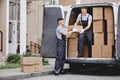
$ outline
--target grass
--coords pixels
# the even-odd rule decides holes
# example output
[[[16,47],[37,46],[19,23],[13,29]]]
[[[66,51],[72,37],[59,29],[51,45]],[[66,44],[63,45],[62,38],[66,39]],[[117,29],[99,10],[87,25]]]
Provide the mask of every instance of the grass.
[[[0,65],[0,70],[5,69],[9,69],[16,68],[20,68],[20,64],[16,63],[6,63],[6,65]]]
[[[42,62],[43,65],[48,65],[48,63],[49,65],[48,60],[43,59]]]

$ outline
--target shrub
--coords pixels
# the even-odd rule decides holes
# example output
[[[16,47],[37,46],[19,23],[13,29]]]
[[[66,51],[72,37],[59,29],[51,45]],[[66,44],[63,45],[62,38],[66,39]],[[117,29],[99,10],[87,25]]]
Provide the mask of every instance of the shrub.
[[[29,57],[32,56],[31,52],[27,52],[21,56],[25,57]]]
[[[18,54],[10,54],[7,59],[7,62],[12,63],[19,63],[20,65],[20,55]]]

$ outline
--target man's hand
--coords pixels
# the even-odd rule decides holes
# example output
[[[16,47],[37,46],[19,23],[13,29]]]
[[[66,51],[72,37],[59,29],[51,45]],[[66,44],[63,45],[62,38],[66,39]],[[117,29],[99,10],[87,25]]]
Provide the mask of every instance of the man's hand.
[[[81,34],[84,33],[85,30],[83,29],[82,28],[80,32]]]

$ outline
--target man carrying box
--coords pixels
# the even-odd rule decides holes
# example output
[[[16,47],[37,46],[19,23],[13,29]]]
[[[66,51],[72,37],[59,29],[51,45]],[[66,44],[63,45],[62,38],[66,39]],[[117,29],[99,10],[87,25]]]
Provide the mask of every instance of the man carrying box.
[[[92,42],[92,38],[93,32],[91,28],[92,18],[92,16],[91,15],[87,13],[87,8],[86,7],[82,7],[81,10],[82,13],[79,14],[75,23],[75,25],[76,27],[79,23],[80,21],[80,23],[83,27],[83,29],[81,29],[79,36],[78,44],[78,48],[79,54],[78,52],[78,57],[83,57],[84,43],[86,38],[87,38],[89,50],[89,58],[91,56],[91,52],[90,49],[91,51]]]
[[[59,75],[59,73],[62,73],[63,75],[64,71],[63,69],[64,65],[65,56],[66,42],[66,38],[70,37],[72,33],[73,32],[75,31],[73,31],[67,32],[67,31],[64,25],[64,19],[62,18],[58,18],[57,23],[58,21],[58,26],[56,30],[57,42],[57,47],[56,45],[57,49],[57,52],[55,64],[55,75]]]

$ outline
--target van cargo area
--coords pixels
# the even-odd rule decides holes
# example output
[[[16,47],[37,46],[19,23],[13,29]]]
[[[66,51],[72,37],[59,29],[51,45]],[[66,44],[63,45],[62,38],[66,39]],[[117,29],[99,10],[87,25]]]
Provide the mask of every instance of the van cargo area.
[[[99,61],[101,58],[101,60],[105,60],[114,59],[115,57],[115,42],[114,25],[114,18],[113,7],[111,6],[87,6],[87,12],[92,15],[93,20],[92,23],[91,28],[92,26],[93,33],[93,37],[92,41],[93,41],[91,48],[89,45],[88,47],[87,39],[86,39],[84,44],[85,46],[84,45],[84,50],[83,57],[79,58],[77,58],[78,54],[78,34],[80,33],[73,33],[69,39],[68,38],[67,45],[67,59],[73,59],[77,60],[75,59],[80,59],[86,60],[86,59],[90,60],[94,60],[95,59]],[[68,31],[73,30],[71,29],[72,27],[70,26],[74,26],[74,24],[76,20],[79,13],[81,13],[81,7],[73,7],[71,12],[70,15],[69,22]],[[83,60],[79,61],[81,62]],[[74,62],[74,60],[72,61]]]

